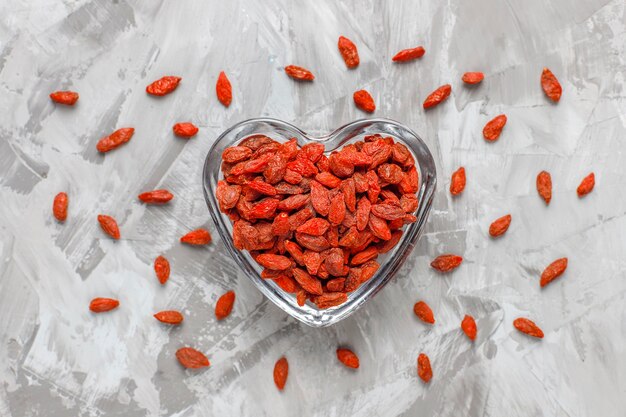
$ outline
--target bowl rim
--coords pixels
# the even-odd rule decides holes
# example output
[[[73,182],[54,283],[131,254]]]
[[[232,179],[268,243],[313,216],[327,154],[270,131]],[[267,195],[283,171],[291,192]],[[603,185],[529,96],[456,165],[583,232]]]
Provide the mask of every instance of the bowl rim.
[[[395,275],[413,249],[422,233],[432,205],[436,188],[436,167],[431,153],[422,138],[402,123],[386,118],[373,118],[359,119],[346,124],[323,136],[313,136],[292,124],[278,119],[264,117],[248,119],[237,123],[221,133],[211,146],[206,156],[202,174],[203,188],[206,203],[217,230],[229,253],[241,271],[270,300],[289,315],[312,327],[327,327],[340,321],[352,314],[383,288]],[[235,133],[226,146],[232,146],[246,137],[256,133],[252,131],[242,133],[244,126],[265,125],[280,131],[297,133],[296,137],[304,142],[317,142],[325,144],[342,138],[341,144],[350,139],[345,133],[354,130],[362,132],[351,137],[363,135],[362,130],[372,126],[384,125],[393,130],[398,130],[415,139],[415,143],[408,142],[406,136],[380,131],[381,134],[392,136],[408,147],[416,160],[416,167],[420,175],[418,195],[419,206],[416,213],[417,221],[403,228],[403,236],[373,277],[349,295],[349,300],[339,306],[324,310],[315,309],[307,304],[302,307],[293,304],[294,295],[272,287],[273,281],[261,278],[256,269],[248,259],[250,252],[237,250],[233,244],[231,235],[232,223],[228,217],[220,211],[215,193],[215,189],[221,172],[221,143]],[[237,138],[237,130],[242,135]],[[340,147],[324,151],[329,152]]]

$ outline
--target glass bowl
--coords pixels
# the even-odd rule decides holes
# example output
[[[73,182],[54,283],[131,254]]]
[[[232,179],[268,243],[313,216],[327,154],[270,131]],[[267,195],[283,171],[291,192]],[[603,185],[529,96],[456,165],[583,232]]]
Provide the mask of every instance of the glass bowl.
[[[393,278],[416,244],[422,232],[430,211],[436,186],[436,171],[433,157],[422,139],[404,125],[388,119],[378,118],[358,120],[348,124],[323,137],[313,137],[294,126],[283,121],[267,118],[258,118],[240,122],[222,133],[212,146],[206,158],[203,173],[204,194],[211,216],[222,239],[233,258],[249,280],[268,298],[280,308],[298,320],[312,327],[325,327],[338,322],[353,313],[384,287],[387,282]],[[377,133],[386,136],[390,136],[408,147],[415,159],[420,181],[418,195],[419,206],[416,213],[417,222],[404,226],[402,238],[392,251],[377,257],[380,267],[374,276],[348,295],[348,301],[338,306],[322,310],[308,302],[302,307],[297,304],[295,294],[286,293],[270,279],[263,279],[260,275],[262,267],[255,262],[247,251],[241,251],[235,248],[232,239],[233,224],[227,215],[220,212],[215,193],[218,181],[223,178],[221,171],[221,155],[226,148],[237,144],[246,137],[253,134],[263,134],[282,143],[295,137],[300,147],[311,142],[318,142],[324,145],[326,154],[339,149],[345,145],[360,140],[365,136]]]

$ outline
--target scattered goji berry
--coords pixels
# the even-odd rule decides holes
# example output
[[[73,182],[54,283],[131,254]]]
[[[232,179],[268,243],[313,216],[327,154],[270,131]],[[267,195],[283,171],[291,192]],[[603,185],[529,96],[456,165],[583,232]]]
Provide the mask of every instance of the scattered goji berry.
[[[314,302],[319,309],[325,309],[337,306],[342,304],[346,302],[348,298],[346,293],[342,292],[333,292],[335,293],[329,292],[331,293],[324,293],[314,298]]]
[[[184,138],[190,138],[196,135],[199,130],[197,126],[192,123],[188,122],[183,122],[177,123],[173,126],[173,131],[175,135]]]
[[[540,197],[544,200],[547,205],[550,203],[552,195],[552,185],[551,176],[547,171],[542,171],[537,175],[536,184],[537,191]]]
[[[519,331],[533,337],[539,338],[543,338],[544,334],[542,330],[532,321],[526,318],[516,318],[513,323],[514,327]]]
[[[553,262],[542,272],[540,280],[540,286],[544,287],[564,273],[567,267],[568,263],[568,258],[559,258]]]
[[[181,77],[173,76],[165,76],[155,81],[146,87],[146,92],[151,95],[158,96],[163,96],[170,93],[175,90],[182,79]]]
[[[287,75],[293,79],[298,80],[309,81],[313,81],[315,77],[310,71],[304,68],[294,65],[290,65],[284,68]]]
[[[465,187],[466,183],[466,175],[464,167],[460,167],[452,174],[450,186],[450,193],[454,196],[458,195],[462,193]]]
[[[434,91],[426,98],[423,104],[423,108],[426,109],[432,108],[448,98],[452,90],[451,85],[445,84]]]
[[[580,184],[577,188],[577,194],[580,198],[586,195],[592,191],[595,185],[595,174],[592,172],[583,179]]]
[[[97,144],[96,148],[99,152],[104,153],[108,152],[128,142],[132,137],[134,133],[134,128],[122,128],[115,131],[109,135],[100,139]]]
[[[490,236],[495,237],[501,236],[503,234],[507,231],[510,225],[512,219],[511,215],[506,215],[497,219],[490,225],[489,232]]]
[[[181,237],[180,240],[181,243],[185,243],[191,245],[205,245],[211,243],[212,239],[210,232],[204,229],[197,229],[190,232]]]
[[[477,328],[476,323],[473,317],[469,315],[465,315],[463,319],[461,324],[461,328],[468,338],[473,341],[475,340],[477,333]]]
[[[418,301],[414,306],[413,310],[415,314],[418,318],[426,323],[432,324],[436,323],[432,309],[423,301]]]
[[[69,91],[58,91],[50,94],[50,97],[53,102],[66,105],[72,106],[77,102],[79,98],[79,94],[75,92]]]
[[[190,347],[184,347],[177,350],[176,357],[179,362],[183,367],[191,369],[197,369],[210,366],[210,363],[207,357],[201,352]]]
[[[354,68],[358,66],[360,62],[358,51],[356,45],[349,39],[340,35],[338,42],[338,48],[341,55],[348,68]]]
[[[163,323],[175,325],[182,323],[183,319],[183,315],[177,311],[169,310],[171,311],[162,311],[155,314],[154,313],[154,317],[158,320]]]
[[[365,90],[359,90],[353,93],[353,98],[356,106],[363,111],[371,113],[375,111],[376,107],[375,103],[373,98],[369,92]]]
[[[170,274],[170,265],[168,260],[164,257],[160,255],[155,259],[154,264],[154,270],[158,280],[163,286],[169,278]]]
[[[427,384],[432,378],[433,374],[429,358],[426,354],[420,353],[417,360],[417,368],[418,376]]]
[[[149,204],[163,204],[168,202],[174,197],[172,193],[165,189],[158,189],[160,190],[155,190],[139,194],[138,197],[142,202]]]
[[[218,100],[225,106],[227,107],[231,104],[232,100],[232,88],[231,84],[224,71],[221,71],[218,77],[216,85],[216,92]]]
[[[404,62],[420,58],[425,54],[425,49],[421,46],[419,46],[414,48],[406,49],[399,51],[392,59],[392,61],[397,62]]]
[[[281,357],[275,364],[273,372],[273,377],[275,384],[278,389],[282,391],[286,383],[288,377],[289,367],[287,359],[285,357]]]
[[[496,141],[499,137],[503,129],[507,122],[507,117],[503,114],[497,116],[486,124],[483,129],[483,135],[486,140],[491,142]]]
[[[64,222],[67,218],[68,202],[68,197],[65,192],[61,192],[56,195],[53,202],[53,214],[56,219],[60,222]]]
[[[221,320],[229,316],[232,310],[235,300],[235,295],[234,291],[229,291],[218,298],[215,308],[215,315],[217,320]]]
[[[91,311],[97,313],[106,312],[114,309],[119,306],[119,301],[115,299],[107,298],[94,298],[90,303],[89,307]]]
[[[120,233],[119,228],[116,221],[113,217],[106,215],[100,214],[97,218],[103,231],[110,236],[115,239],[120,239]]]
[[[349,368],[358,369],[359,367],[359,359],[357,355],[349,349],[343,348],[338,348],[336,352],[338,360],[344,365]]]
[[[541,85],[544,92],[548,98],[555,102],[559,101],[562,94],[562,88],[558,80],[554,75],[548,68],[544,68],[542,72],[541,79]]]
[[[481,82],[484,78],[484,74],[481,72],[465,72],[462,77],[462,81],[467,84],[477,84]]]
[[[457,268],[462,263],[463,259],[462,257],[457,255],[451,254],[445,254],[439,256],[433,260],[430,264],[432,268],[440,272],[448,272]]]

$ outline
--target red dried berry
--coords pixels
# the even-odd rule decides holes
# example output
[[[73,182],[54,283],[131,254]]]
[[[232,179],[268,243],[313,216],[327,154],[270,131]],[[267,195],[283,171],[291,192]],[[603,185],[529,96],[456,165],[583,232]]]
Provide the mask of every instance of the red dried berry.
[[[50,94],[51,100],[56,103],[61,104],[72,106],[77,102],[79,98],[79,94],[75,92],[69,91],[58,91]]]
[[[595,174],[592,172],[582,180],[580,184],[577,188],[577,194],[580,198],[586,195],[592,191],[595,185]]]
[[[104,153],[108,152],[126,143],[131,139],[134,134],[134,128],[122,128],[115,131],[108,136],[102,138],[97,142],[96,148],[99,152]]]
[[[476,323],[473,317],[468,315],[465,315],[463,321],[462,319],[461,328],[468,338],[473,341],[475,340],[477,333],[477,328]]]
[[[510,225],[512,219],[511,215],[506,215],[497,219],[490,225],[489,232],[490,236],[495,237],[501,236],[503,234],[507,231]]]
[[[445,84],[434,91],[427,97],[423,104],[423,108],[426,109],[432,108],[448,98],[452,90],[451,85]]]
[[[313,277],[305,271],[299,268],[293,268],[293,276],[294,278],[306,292],[317,295],[322,295],[323,291],[320,281]]]
[[[229,316],[232,310],[235,300],[235,295],[234,291],[229,291],[218,298],[215,308],[215,315],[217,320],[221,320]]]
[[[199,130],[197,126],[192,123],[188,122],[183,122],[181,123],[176,123],[173,127],[173,131],[176,136],[188,139],[196,135]]]
[[[202,353],[192,348],[188,347],[184,347],[177,350],[176,357],[180,364],[184,367],[190,369],[197,369],[210,366],[210,363],[207,357]]]
[[[419,46],[414,48],[406,49],[399,51],[392,59],[392,61],[397,62],[404,62],[420,58],[425,54],[425,49],[421,46]]]
[[[544,287],[564,273],[567,267],[568,263],[568,258],[560,258],[551,263],[547,268],[542,272],[540,280],[540,286]]]
[[[94,298],[90,303],[89,309],[93,312],[97,313],[106,312],[114,309],[119,306],[119,301],[115,299],[107,298]]]
[[[287,75],[293,79],[298,80],[309,81],[313,81],[315,77],[310,71],[304,68],[294,65],[290,65],[284,68]]]
[[[336,352],[338,360],[348,368],[357,369],[359,368],[359,359],[357,355],[349,349],[343,348],[339,348]]]
[[[97,218],[103,231],[110,236],[115,239],[120,239],[120,233],[119,228],[116,221],[113,217],[106,215],[100,214]]]
[[[170,274],[170,266],[169,262],[166,258],[162,256],[158,256],[154,262],[154,268],[157,278],[162,285],[166,283],[169,278]]]
[[[547,171],[542,171],[537,175],[536,184],[537,191],[540,197],[544,200],[547,205],[550,203],[552,195],[552,185],[551,176]]]
[[[360,62],[358,51],[356,45],[352,41],[345,37],[340,36],[338,42],[338,48],[341,55],[348,68],[354,68],[358,66]]]
[[[287,359],[285,357],[281,357],[275,364],[273,372],[273,378],[276,386],[279,390],[283,390],[287,380],[288,376],[289,367]]]
[[[433,375],[431,366],[429,358],[426,354],[420,353],[417,360],[417,369],[418,375],[426,384],[431,380]]]
[[[231,84],[224,71],[221,71],[218,77],[216,85],[216,92],[218,100],[225,106],[227,107],[231,104],[232,100],[232,88]]]
[[[548,68],[544,68],[542,72],[541,79],[541,85],[543,90],[547,97],[551,99],[554,102],[559,102],[562,92],[562,88],[558,80],[554,75]]]
[[[507,117],[503,114],[497,116],[486,124],[483,129],[483,135],[486,140],[491,142],[496,141],[499,137],[503,129],[507,122]]]
[[[358,90],[353,94],[353,98],[356,106],[363,111],[371,113],[375,111],[376,107],[375,103],[373,98],[369,92],[365,90]]]
[[[434,269],[440,272],[448,272],[453,270],[460,266],[463,260],[464,259],[460,256],[452,254],[445,254],[439,256],[432,261],[430,265]]]
[[[291,267],[291,261],[285,256],[273,254],[260,254],[255,258],[256,262],[265,268],[272,270],[281,271],[285,270]]]
[[[516,318],[513,323],[514,327],[519,331],[533,337],[539,338],[543,338],[544,334],[542,330],[532,321],[526,318]]]
[[[432,309],[423,301],[418,301],[414,306],[413,310],[415,314],[418,318],[426,323],[432,324],[436,323]]]
[[[211,243],[212,239],[210,232],[204,229],[197,229],[190,232],[180,238],[180,243],[185,243],[191,245],[203,245]]]
[[[64,222],[67,218],[68,202],[68,197],[66,193],[62,192],[56,195],[53,202],[53,214],[56,219],[60,222]]]
[[[160,189],[142,193],[138,195],[139,200],[145,203],[150,204],[163,204],[168,202],[174,197],[172,193],[164,189]]]
[[[181,77],[173,76],[165,76],[160,79],[155,81],[146,87],[146,92],[151,95],[158,96],[163,96],[170,93],[175,90],[182,79]]]
[[[461,167],[455,171],[452,175],[450,186],[450,193],[454,196],[458,195],[462,193],[465,187],[466,183],[466,176],[464,167]]]
[[[484,74],[481,72],[465,72],[462,77],[462,81],[467,84],[477,84],[481,82],[484,78]]]
[[[184,320],[183,316],[180,312],[171,310],[169,311],[162,311],[155,314],[154,313],[154,317],[162,323],[176,325],[180,324]]]

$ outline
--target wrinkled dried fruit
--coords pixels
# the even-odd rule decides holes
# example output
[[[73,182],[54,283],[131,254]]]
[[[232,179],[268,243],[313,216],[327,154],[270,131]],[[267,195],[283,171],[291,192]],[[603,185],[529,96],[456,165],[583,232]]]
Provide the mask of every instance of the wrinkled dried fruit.
[[[224,71],[221,71],[218,77],[216,85],[216,94],[218,99],[223,105],[227,107],[231,104],[232,100],[232,89],[231,84]]]
[[[303,289],[309,293],[317,295],[322,295],[323,291],[320,281],[314,278],[309,274],[305,271],[299,268],[294,268],[293,271],[294,278],[300,285]]]
[[[404,62],[420,58],[425,54],[425,49],[421,46],[419,46],[414,48],[406,49],[399,51],[392,59],[392,61],[397,62]]]
[[[348,68],[354,68],[358,66],[360,61],[358,51],[356,45],[352,41],[347,38],[340,36],[338,42],[338,48],[341,55]]]
[[[548,68],[544,68],[542,72],[541,79],[541,85],[544,92],[548,98],[555,102],[559,102],[562,92],[562,88],[558,80],[554,75]]]
[[[162,311],[155,314],[154,313],[154,317],[158,320],[163,323],[175,325],[182,323],[183,319],[183,315],[177,311],[169,310],[171,311]]]
[[[526,318],[516,318],[513,323],[514,327],[519,331],[533,337],[539,338],[543,338],[544,334],[542,330],[532,321]]]
[[[97,313],[106,312],[116,308],[119,306],[119,301],[115,299],[107,298],[94,298],[90,303],[89,309],[93,312]]]
[[[262,266],[268,269],[279,271],[285,270],[291,267],[291,261],[286,256],[271,254],[262,254],[257,256],[255,260]]]
[[[296,80],[313,81],[315,77],[310,71],[304,68],[298,66],[292,65],[288,65],[290,66],[285,67],[285,71],[288,76]]]
[[[180,238],[180,243],[185,243],[191,245],[202,245],[209,244],[212,240],[212,236],[211,238],[210,232],[204,229],[197,229],[190,232]]]
[[[336,352],[338,360],[347,367],[355,369],[359,369],[359,359],[357,355],[350,350],[345,348],[339,348]]]
[[[490,236],[495,237],[501,236],[503,234],[507,231],[510,225],[512,219],[511,215],[506,215],[497,219],[490,225],[489,232]]]
[[[451,254],[445,254],[439,256],[432,261],[430,265],[434,269],[440,272],[448,272],[455,269],[462,263],[463,259],[462,257],[457,255]]]
[[[359,90],[353,93],[353,99],[356,106],[363,111],[371,113],[375,111],[376,107],[375,103],[373,98],[369,92],[365,90]]]
[[[434,91],[427,97],[423,104],[423,108],[426,109],[432,108],[448,98],[451,93],[452,88],[450,84],[445,84]]]
[[[134,133],[134,128],[122,128],[115,131],[108,136],[102,138],[97,142],[96,148],[99,152],[104,153],[108,152],[115,149],[123,144],[128,142],[132,137]]]
[[[346,302],[348,298],[346,293],[341,292],[325,293],[314,298],[314,302],[319,309],[325,309],[337,306],[342,304]]]
[[[232,310],[235,300],[235,295],[234,291],[229,291],[218,298],[215,308],[215,315],[217,320],[221,320],[229,316]]]
[[[466,183],[466,176],[464,167],[460,167],[457,171],[455,171],[452,175],[450,186],[450,193],[454,196],[458,195],[462,193],[465,187]]]
[[[435,323],[434,315],[432,310],[424,301],[420,301],[415,304],[413,309],[415,314],[418,318],[426,323],[433,324]]]
[[[426,354],[420,353],[417,360],[417,369],[418,375],[426,384],[430,381],[433,375],[431,366],[429,358]]]
[[[560,258],[551,263],[546,269],[542,272],[540,280],[540,286],[544,287],[564,273],[567,267],[568,263],[568,258]]]
[[[113,217],[106,215],[98,215],[97,219],[103,231],[110,236],[115,239],[120,239],[120,232],[116,221]]]
[[[182,79],[182,78],[175,76],[165,76],[160,79],[155,81],[146,87],[146,92],[151,95],[158,96],[163,96],[175,90]]]
[[[584,196],[592,191],[595,185],[595,174],[592,172],[582,180],[580,184],[577,189],[577,193],[579,197],[583,197]]]
[[[182,122],[180,123],[176,123],[173,127],[173,131],[175,135],[184,138],[190,138],[196,135],[199,130],[195,125],[189,122]]]
[[[484,78],[484,74],[481,72],[465,72],[462,77],[462,81],[467,84],[477,84],[481,82]]]
[[[483,129],[483,135],[486,140],[491,142],[496,141],[499,137],[503,129],[507,122],[507,117],[503,114],[497,116],[486,124]]]
[[[281,357],[275,364],[273,372],[273,378],[276,386],[279,390],[283,390],[287,380],[288,376],[289,367],[287,359],[285,357]]]
[[[176,357],[179,362],[183,367],[191,369],[197,369],[210,366],[208,358],[202,353],[192,348],[188,347],[184,347],[177,350]]]
[[[56,219],[60,222],[64,222],[67,218],[68,202],[68,197],[66,193],[62,192],[56,195],[53,202],[53,214]]]
[[[159,281],[162,285],[166,283],[169,278],[170,274],[170,266],[169,262],[166,258],[162,256],[158,256],[154,262],[154,267],[155,273]]]
[[[298,233],[302,233],[307,234],[314,236],[320,236],[324,235],[330,226],[329,222],[327,220],[317,217],[319,218],[314,218],[307,221],[296,229]]]
[[[163,204],[168,202],[174,197],[172,193],[164,189],[159,189],[161,190],[156,190],[139,194],[138,197],[142,202],[149,204]]]
[[[551,176],[547,171],[542,171],[537,175],[536,184],[537,191],[540,197],[544,200],[546,204],[550,203],[552,195],[552,185]]]
[[[462,319],[461,328],[468,338],[473,341],[475,340],[477,333],[477,328],[476,323],[473,317],[468,315],[465,315],[463,321]]]
[[[50,94],[50,97],[53,102],[66,105],[70,105],[70,106],[75,104],[79,98],[79,94],[75,92],[69,91],[58,91]]]

